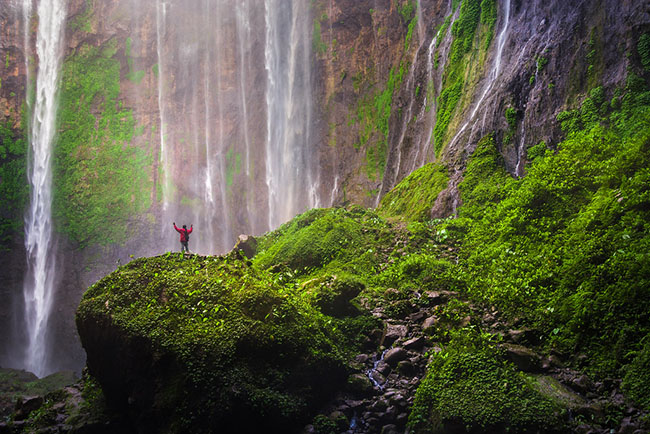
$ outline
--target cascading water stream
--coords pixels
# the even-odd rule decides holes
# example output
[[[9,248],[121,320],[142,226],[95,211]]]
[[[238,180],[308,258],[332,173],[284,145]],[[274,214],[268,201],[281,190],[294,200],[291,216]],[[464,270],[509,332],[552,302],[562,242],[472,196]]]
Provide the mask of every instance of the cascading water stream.
[[[63,49],[63,27],[65,20],[65,0],[41,0],[38,5],[37,13],[39,18],[36,44],[37,56],[39,60],[36,81],[36,91],[31,114],[31,123],[29,132],[30,154],[28,169],[28,176],[30,187],[30,205],[25,220],[25,244],[27,255],[27,272],[24,285],[25,315],[27,342],[24,360],[25,368],[39,376],[43,376],[49,374],[48,361],[47,327],[51,309],[55,278],[55,262],[53,245],[52,222],[52,154],[56,132],[56,116],[60,66]],[[31,6],[25,5],[24,8],[27,27],[30,18]],[[26,4],[32,0],[25,0]]]
[[[501,63],[503,50],[508,36],[510,8],[510,0],[503,0],[503,12],[504,22],[497,38],[497,48],[494,62],[488,76],[488,83],[484,88],[471,113],[466,119],[466,121],[449,143],[451,149],[470,123],[480,108],[482,108],[481,104],[485,98],[492,89],[499,76],[501,69]]]
[[[287,221],[298,213],[318,205],[317,184],[310,151],[312,106],[311,93],[311,32],[309,26],[309,5],[305,2],[288,2],[277,0],[266,0],[265,5],[266,35],[265,54],[265,65],[267,73],[267,88],[266,93],[267,115],[266,168],[266,181],[268,189],[269,228],[275,228]]]

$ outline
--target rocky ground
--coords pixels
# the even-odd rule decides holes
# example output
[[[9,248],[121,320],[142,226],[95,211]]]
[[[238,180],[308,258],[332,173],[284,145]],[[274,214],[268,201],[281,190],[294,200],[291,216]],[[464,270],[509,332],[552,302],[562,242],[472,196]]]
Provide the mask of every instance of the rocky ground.
[[[564,403],[568,409],[567,417],[573,432],[584,434],[640,434],[648,432],[647,420],[648,414],[628,402],[621,391],[621,380],[610,378],[595,382],[586,374],[566,366],[571,358],[566,355],[553,352],[543,356],[534,349],[538,341],[535,331],[502,321],[498,311],[485,311],[469,303],[461,302],[467,315],[458,315],[450,321],[444,310],[453,299],[456,304],[459,294],[449,291],[431,291],[423,294],[414,293],[415,297],[423,301],[426,306],[417,308],[399,319],[385,313],[402,302],[394,301],[373,307],[373,314],[385,321],[385,330],[377,330],[370,339],[378,344],[378,350],[357,355],[352,364],[358,371],[349,378],[349,391],[338,396],[324,412],[327,418],[316,418],[315,423],[305,427],[303,433],[338,432],[349,434],[371,433],[394,434],[408,432],[407,421],[417,388],[425,374],[430,355],[442,351],[442,345],[436,339],[445,328],[478,327],[502,337],[501,348],[519,370],[529,374],[537,380],[537,388],[544,394]],[[408,303],[413,308],[416,303]],[[545,432],[541,426],[539,432]]]

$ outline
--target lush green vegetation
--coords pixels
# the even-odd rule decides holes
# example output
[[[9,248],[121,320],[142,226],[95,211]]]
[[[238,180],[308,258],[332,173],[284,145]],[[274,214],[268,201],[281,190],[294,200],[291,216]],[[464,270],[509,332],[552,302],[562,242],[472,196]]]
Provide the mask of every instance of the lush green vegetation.
[[[151,203],[149,186],[151,182],[146,168],[150,166],[151,159],[144,151],[133,146],[132,141],[138,129],[130,110],[125,110],[119,100],[120,88],[120,62],[114,58],[118,43],[113,39],[104,49],[84,45],[66,59],[63,66],[59,115],[60,129],[54,160],[54,181],[55,191],[53,211],[60,230],[83,247],[92,244],[103,245],[122,242],[129,237],[129,230],[125,230],[132,218],[147,210]]]
[[[379,206],[378,212],[387,217],[404,216],[410,221],[423,221],[429,218],[431,209],[438,195],[443,189],[447,187],[448,179],[448,175],[447,168],[440,164],[429,163],[413,172],[383,197]]]
[[[541,395],[531,384],[531,380],[506,361],[490,335],[483,335],[471,329],[454,332],[444,350],[434,355],[428,367],[428,374],[418,388],[408,424],[418,433],[443,433],[453,431],[452,427],[457,424],[469,432],[534,432],[544,426],[544,432],[561,432],[560,408],[557,404]]]
[[[506,173],[492,139],[485,139],[478,147],[467,168],[461,190],[464,204],[460,211],[461,219],[454,223],[465,228],[462,268],[471,295],[479,300],[496,305],[513,316],[520,315],[543,332],[547,344],[570,355],[585,351],[590,357],[590,369],[598,373],[612,375],[631,361],[631,353],[650,330],[648,295],[650,284],[648,222],[648,152],[650,144],[650,96],[644,83],[631,74],[626,89],[608,104],[601,89],[594,89],[579,109],[558,117],[569,135],[558,147],[558,152],[545,151],[545,145],[538,146],[526,177],[516,181]]]
[[[460,3],[460,10],[458,18],[453,22],[451,31],[453,39],[450,49],[448,62],[444,74],[442,91],[438,97],[438,105],[436,123],[433,136],[435,145],[436,155],[440,152],[443,146],[447,130],[456,110],[465,86],[468,72],[466,67],[470,61],[470,51],[475,42],[476,33],[480,22],[487,28],[483,32],[486,42],[482,49],[486,50],[493,36],[496,19],[496,7],[493,1],[466,0]]]
[[[405,72],[403,64],[396,73],[395,68],[391,68],[388,79],[383,90],[374,92],[359,99],[355,120],[359,128],[359,140],[355,147],[367,146],[366,151],[366,174],[369,179],[381,179],[385,168],[388,146],[389,120],[390,120],[393,96],[400,88]]]
[[[650,33],[645,33],[640,36],[637,46],[637,48],[640,58],[642,64],[646,71],[650,71]]]
[[[26,169],[27,165],[27,141],[25,137],[15,132],[7,125],[0,124],[0,242],[0,248],[7,248],[10,242],[23,228],[23,216],[28,200],[29,193]]]

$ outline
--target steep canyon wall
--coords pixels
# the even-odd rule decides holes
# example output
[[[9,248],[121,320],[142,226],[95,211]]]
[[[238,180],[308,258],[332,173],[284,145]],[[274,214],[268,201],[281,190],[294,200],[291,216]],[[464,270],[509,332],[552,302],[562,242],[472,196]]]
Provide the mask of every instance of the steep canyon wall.
[[[50,369],[82,366],[83,356],[74,334],[73,313],[82,291],[99,277],[134,256],[159,254],[178,247],[171,223],[195,225],[190,247],[203,254],[227,252],[240,233],[260,234],[310,207],[357,203],[372,207],[405,176],[426,163],[441,163],[449,175],[448,187],[439,195],[432,217],[452,215],[459,204],[456,188],[466,161],[480,138],[492,132],[511,174],[525,176],[526,150],[542,141],[551,149],[563,136],[555,117],[563,110],[577,107],[591,89],[601,86],[606,97],[625,81],[628,69],[639,65],[636,47],[640,36],[650,28],[650,7],[644,1],[619,1],[425,0],[320,0],[300,2],[130,0],[122,1],[74,0],[69,2],[54,167],[54,222],[59,241],[57,301],[51,327],[55,350]],[[22,3],[15,0],[0,5],[0,86],[2,241],[1,296],[0,319],[0,332],[0,365],[12,364],[12,354],[21,341],[22,278],[25,267],[23,216],[27,205],[26,166],[26,103],[30,97],[27,72],[38,67],[30,37],[38,26],[38,16],[24,22]]]

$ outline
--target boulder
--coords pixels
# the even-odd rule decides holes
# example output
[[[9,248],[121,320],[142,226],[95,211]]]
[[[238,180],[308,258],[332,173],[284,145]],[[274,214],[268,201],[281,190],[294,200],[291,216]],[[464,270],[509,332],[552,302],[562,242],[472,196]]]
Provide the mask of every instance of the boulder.
[[[404,338],[408,333],[408,327],[405,325],[400,325],[388,324],[382,345],[389,346],[393,344],[397,339]]]
[[[401,361],[407,359],[408,355],[407,351],[403,348],[399,347],[395,347],[386,352],[383,360],[388,364],[394,367]]]
[[[23,420],[27,418],[31,412],[39,409],[43,406],[44,402],[44,398],[41,396],[29,396],[17,399],[14,416],[14,420]]]
[[[406,349],[407,350],[417,351],[422,349],[426,343],[426,339],[422,336],[419,336],[408,340],[402,344],[402,347]]]
[[[428,333],[432,333],[439,322],[439,318],[438,317],[434,315],[425,319],[422,325],[423,332]]]
[[[248,235],[240,234],[233,250],[239,251],[245,255],[249,260],[255,256],[257,249],[257,241],[255,237]]]
[[[520,345],[506,343],[501,345],[505,352],[505,356],[517,366],[517,368],[525,372],[537,372],[540,368],[541,362],[540,358],[536,353],[529,349]]]

